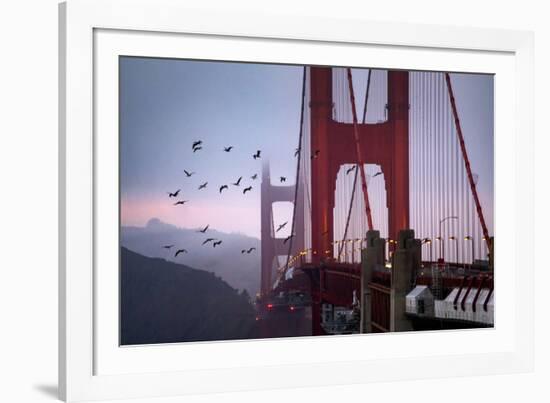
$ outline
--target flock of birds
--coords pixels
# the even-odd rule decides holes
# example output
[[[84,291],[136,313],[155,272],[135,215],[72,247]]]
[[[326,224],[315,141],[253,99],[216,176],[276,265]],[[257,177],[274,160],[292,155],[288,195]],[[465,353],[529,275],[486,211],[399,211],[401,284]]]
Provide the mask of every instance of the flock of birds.
[[[208,237],[202,242],[202,246],[210,244],[215,248],[223,243],[223,240]],[[198,140],[193,142],[191,146],[193,153],[200,152],[203,148],[203,140]],[[182,189],[177,189],[176,191],[168,192],[168,197],[177,199]],[[175,206],[183,205],[189,202],[189,200],[179,199],[172,204]],[[229,189],[229,184],[223,184],[218,187],[219,194]],[[240,187],[243,179],[241,175],[235,182],[231,183],[231,186]],[[189,253],[186,249],[182,248],[175,251],[174,258],[181,254]],[[310,157],[312,161],[318,158],[320,154],[320,150],[315,150]],[[261,150],[257,150],[252,156],[253,160],[257,160],[261,158]],[[241,254],[251,254],[256,248],[252,247],[250,248],[241,250]],[[288,220],[278,226],[275,232],[277,233],[283,229],[288,224]],[[354,165],[345,171],[347,176],[357,169],[357,165]],[[192,171],[184,170],[184,173],[187,178],[190,178],[197,173]],[[242,194],[253,191],[252,184],[243,188]],[[198,186],[199,191],[207,188],[209,182],[207,181]],[[223,151],[227,153],[231,152],[235,146],[231,146],[223,147]],[[196,232],[205,234],[209,228],[209,224]],[[285,245],[295,234],[291,234],[282,241]],[[175,245],[172,244],[163,246],[164,249],[171,250]],[[296,158],[300,153],[302,148],[296,148],[294,155]],[[256,173],[249,177],[254,181],[258,178],[258,174]],[[286,182],[286,177],[279,176],[280,183]],[[372,177],[375,177],[383,173],[379,172]]]
[[[185,205],[190,200],[179,199],[181,189],[174,190],[176,191],[167,192],[169,198],[178,199],[172,204],[175,206]],[[210,244],[215,248],[222,244],[223,240],[208,237],[202,242],[202,246]],[[203,149],[203,140],[198,140],[193,142],[191,147],[193,153],[197,153]],[[187,248],[175,249],[174,258],[179,255],[188,253]],[[229,189],[229,184],[222,184],[218,187],[219,194]],[[231,185],[239,188],[244,177],[240,176],[236,181],[230,184]],[[240,254],[250,254],[257,249],[254,247],[242,250]],[[261,150],[257,150],[251,157],[255,160],[261,159]],[[245,194],[253,190],[253,185],[248,186],[243,188],[242,193]],[[196,172],[184,170],[184,173],[187,178],[191,178]],[[210,225],[209,224],[196,232],[204,234],[208,231]],[[208,181],[197,186],[199,191],[207,188],[208,185]],[[175,246],[173,243],[168,245],[164,245],[161,247],[167,250],[172,250]],[[227,153],[231,152],[234,148],[234,146],[223,147],[223,151]],[[288,222],[286,222],[278,226],[277,233],[284,228]],[[281,183],[286,182],[286,177],[280,175],[279,179]],[[258,174],[256,173],[249,177],[254,181],[258,178]],[[292,235],[284,239],[284,243],[291,239]]]

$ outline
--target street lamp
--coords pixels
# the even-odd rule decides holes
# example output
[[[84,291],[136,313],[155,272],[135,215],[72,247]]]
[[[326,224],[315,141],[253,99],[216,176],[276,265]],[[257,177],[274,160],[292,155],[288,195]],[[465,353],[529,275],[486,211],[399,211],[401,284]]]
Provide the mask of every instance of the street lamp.
[[[458,219],[458,216],[447,216],[439,221],[439,237],[435,239],[439,239],[441,241],[440,248],[440,258],[441,256],[443,263],[445,259],[444,256],[444,241],[442,237],[442,226],[443,222],[444,222],[451,219]]]
[[[471,252],[472,266],[474,262],[474,240],[472,236],[465,236],[464,239],[466,241],[471,241]]]
[[[450,239],[448,240],[455,241],[455,247],[456,261],[457,267],[458,265],[458,242],[456,237],[452,236],[448,238]]]
[[[432,240],[429,238],[424,238],[422,241],[423,244],[425,244],[429,245],[429,260],[431,264],[433,261],[433,249]]]
[[[440,236],[433,238],[436,240],[440,243],[439,252],[438,261],[442,261],[442,251],[443,249],[441,245],[443,242],[442,238]]]

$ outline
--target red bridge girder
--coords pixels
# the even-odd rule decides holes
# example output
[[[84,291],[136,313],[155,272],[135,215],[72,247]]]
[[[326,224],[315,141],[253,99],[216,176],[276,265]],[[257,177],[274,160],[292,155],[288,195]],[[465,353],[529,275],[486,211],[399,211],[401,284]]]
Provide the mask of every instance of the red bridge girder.
[[[312,249],[319,251],[330,251],[327,257],[332,257],[333,225],[333,213],[335,202],[336,176],[342,164],[357,163],[353,125],[334,121],[332,117],[333,100],[332,95],[332,68],[311,67],[310,95],[311,121],[311,154],[318,156],[311,161],[312,217]],[[409,228],[409,141],[408,130],[409,90],[408,71],[388,71],[388,121],[378,124],[359,124],[361,152],[365,163],[380,165],[386,181],[387,202],[389,222],[389,238],[397,239],[398,230]],[[319,263],[321,258],[319,253],[314,258],[314,262]]]

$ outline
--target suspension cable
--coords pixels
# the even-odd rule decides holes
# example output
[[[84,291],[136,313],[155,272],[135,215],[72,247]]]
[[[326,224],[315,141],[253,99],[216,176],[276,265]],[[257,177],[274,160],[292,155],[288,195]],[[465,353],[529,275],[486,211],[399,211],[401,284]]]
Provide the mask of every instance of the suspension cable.
[[[445,75],[450,101],[453,113],[457,133],[462,154],[466,169],[468,180],[475,204],[479,220],[482,227],[484,237],[489,247],[489,251],[491,251],[491,241],[486,223],[484,217],[477,191],[476,185],[473,177],[469,160],[459,119],[454,96],[449,73],[445,73]]]
[[[303,67],[302,90],[302,99],[300,120],[300,124],[297,161],[296,176],[295,180],[294,199],[292,221],[288,253],[285,267],[285,271],[288,270],[289,263],[292,250],[294,234],[296,213],[296,205],[298,196],[300,173],[300,166],[302,150],[303,126],[304,119],[304,115],[306,79],[306,66]]]
[[[350,201],[347,217],[345,229],[343,237],[344,241],[347,237],[347,234],[350,222],[355,193],[357,183],[359,166],[357,163],[355,167],[353,186]],[[368,74],[364,105],[363,111],[362,124],[366,124],[367,108],[370,88],[371,78],[372,69],[369,69]],[[344,245],[343,241],[340,245],[338,256],[338,260],[340,260]]]
[[[352,76],[351,68],[347,68],[348,83],[353,117],[353,122],[354,134],[356,149],[356,154],[361,175],[361,181],[363,193],[365,204],[366,213],[368,221],[368,226],[369,230],[373,230],[371,211],[369,202],[366,178],[362,157],[359,138],[358,127],[358,123],[356,110],[355,105],[355,99],[353,87]]]

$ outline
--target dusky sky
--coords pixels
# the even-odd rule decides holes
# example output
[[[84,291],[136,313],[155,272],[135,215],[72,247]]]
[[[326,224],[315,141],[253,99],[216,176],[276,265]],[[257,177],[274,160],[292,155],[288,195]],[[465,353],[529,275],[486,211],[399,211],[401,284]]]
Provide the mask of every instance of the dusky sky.
[[[235,232],[260,237],[260,191],[261,161],[266,158],[270,159],[272,180],[285,176],[288,184],[293,184],[296,165],[294,154],[298,141],[301,99],[302,66],[294,66],[126,57],[120,57],[120,123],[121,225],[143,226],[152,217],[186,228],[210,227],[225,232]],[[493,224],[493,77],[488,75],[452,74],[453,85],[473,170],[479,174],[478,188],[490,228]],[[365,73],[355,69],[354,81],[359,106],[364,102]],[[288,206],[277,206],[274,213],[280,223],[292,217]],[[181,188],[179,199],[190,200],[183,206],[174,206],[167,193]],[[191,146],[195,140],[203,140],[203,149],[194,153]],[[262,150],[262,159],[255,160],[251,157],[258,150]],[[242,189],[251,185],[254,189],[243,196]],[[219,186],[229,184],[229,189],[219,193]],[[230,185],[242,176],[240,187]],[[191,177],[186,177],[184,170],[196,173]],[[199,185],[208,182],[206,189],[198,190]],[[228,153],[222,150],[227,146],[235,147]],[[286,236],[289,228],[277,235]],[[250,179],[253,174],[258,174],[258,180]]]

